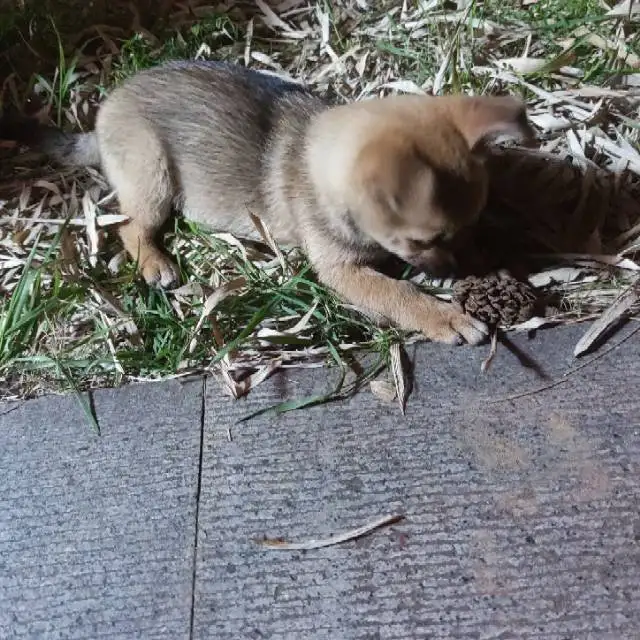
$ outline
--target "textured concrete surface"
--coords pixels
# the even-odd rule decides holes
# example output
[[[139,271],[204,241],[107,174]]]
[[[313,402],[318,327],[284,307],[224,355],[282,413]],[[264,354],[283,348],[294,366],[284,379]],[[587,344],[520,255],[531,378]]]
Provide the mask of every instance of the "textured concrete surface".
[[[93,433],[74,397],[42,399],[27,403],[10,412],[0,406],[0,636],[4,640],[16,638],[189,638],[190,624],[202,401],[202,381],[185,384],[145,385],[95,393],[95,406],[102,428],[100,437]]]
[[[239,416],[280,398],[318,392],[327,386],[321,371],[275,378],[239,404],[220,400],[216,386],[208,385],[205,429],[194,628],[194,638],[327,638],[356,639],[391,638],[554,638],[640,639],[640,401],[636,391],[640,382],[640,341],[634,340],[553,388],[518,400],[486,404],[514,391],[539,386],[541,381],[504,348],[487,376],[478,372],[485,350],[447,349],[432,344],[418,349],[416,359],[416,389],[403,419],[395,405],[386,406],[364,393],[347,402],[274,417],[262,417],[232,428],[230,442],[226,428]],[[403,513],[407,520],[355,542],[316,551],[265,550],[253,541],[263,536],[300,540],[325,536],[359,526],[387,513]],[[571,350],[582,329],[543,332],[532,342],[519,338],[523,353],[533,354],[549,375],[562,373],[571,361]]]
[[[478,372],[487,350],[423,345],[413,353],[417,381],[405,415],[365,391],[350,401],[277,416],[265,415],[235,426],[236,419],[270,403],[327,389],[327,371],[314,370],[274,376],[242,401],[232,402],[210,378],[203,397],[201,381],[148,385],[95,394],[103,436],[92,435],[73,397],[30,401],[7,414],[0,406],[0,638],[51,638],[344,639],[405,638],[626,640],[640,638],[640,340],[635,338],[548,390],[507,401],[509,394],[545,384],[534,367],[522,367],[528,355],[554,380],[573,364],[570,351],[585,327],[540,332],[533,341],[518,337],[519,358],[502,348],[488,375]],[[267,550],[254,541],[264,536],[300,540],[339,533],[389,513],[403,514],[406,520],[356,541],[310,552]]]

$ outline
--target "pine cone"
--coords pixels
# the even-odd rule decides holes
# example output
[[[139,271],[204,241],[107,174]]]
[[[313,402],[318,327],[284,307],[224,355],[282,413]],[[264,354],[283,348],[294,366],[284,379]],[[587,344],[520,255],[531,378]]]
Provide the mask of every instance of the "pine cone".
[[[459,304],[466,313],[484,322],[491,327],[502,326],[506,327],[526,321],[534,315],[537,299],[535,292],[529,284],[520,281],[505,273],[500,273],[483,278],[472,276],[456,282],[453,288],[453,302]]]

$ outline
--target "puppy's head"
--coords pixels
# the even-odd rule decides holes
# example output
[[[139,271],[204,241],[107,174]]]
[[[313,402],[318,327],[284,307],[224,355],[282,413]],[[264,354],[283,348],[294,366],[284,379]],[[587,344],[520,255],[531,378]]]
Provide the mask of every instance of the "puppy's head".
[[[444,274],[453,268],[454,260],[446,247],[457,231],[475,222],[486,202],[488,189],[488,177],[483,160],[483,142],[492,135],[501,134],[529,137],[531,132],[527,123],[523,104],[512,98],[469,98],[456,96],[449,98],[416,98],[388,100],[387,105],[380,105],[380,112],[389,111],[372,129],[353,164],[351,213],[359,227],[385,249],[413,265],[436,274]]]

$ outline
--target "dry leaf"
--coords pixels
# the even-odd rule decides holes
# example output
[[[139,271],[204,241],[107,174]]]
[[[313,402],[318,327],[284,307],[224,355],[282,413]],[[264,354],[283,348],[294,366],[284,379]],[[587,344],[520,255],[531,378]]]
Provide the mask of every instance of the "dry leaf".
[[[510,330],[520,332],[529,331],[533,331],[543,327],[557,324],[559,320],[556,320],[549,318],[535,316],[522,323],[510,327]]]
[[[549,62],[548,60],[537,58],[520,57],[516,58],[504,58],[496,61],[496,65],[502,68],[507,68],[517,73],[524,74],[537,73],[542,71],[548,66]]]
[[[606,14],[608,16],[619,16],[623,17],[636,15],[635,14],[640,12],[640,3],[636,0],[623,0],[609,10]]]
[[[89,250],[89,261],[92,267],[97,266],[97,257],[99,250],[99,245],[100,241],[96,223],[96,205],[92,200],[89,191],[84,193],[82,200],[82,205],[86,223],[86,233]]]
[[[243,380],[236,383],[236,388],[237,398],[241,397],[249,393],[253,389],[266,380],[276,371],[281,368],[282,362],[282,358],[277,358],[267,364],[262,366],[255,372],[243,379]]]
[[[394,402],[397,396],[395,383],[384,380],[372,380],[370,383],[370,389],[373,395],[380,400],[386,403]]]
[[[404,519],[404,516],[398,515],[387,515],[376,520],[366,525],[326,539],[315,539],[304,542],[295,542],[291,543],[280,539],[272,539],[256,540],[257,543],[270,549],[283,550],[312,550],[332,546],[360,538],[384,526],[389,526],[397,523]]]
[[[195,338],[205,319],[210,315],[217,305],[230,295],[247,284],[246,278],[242,277],[239,277],[225,283],[208,296],[204,303],[202,311],[193,333]],[[192,352],[193,348],[189,350]]]
[[[241,251],[243,258],[246,262],[247,258],[247,252],[245,247],[241,241],[230,233],[221,232],[223,233],[213,233],[212,237],[219,239],[228,244],[237,248]]]
[[[309,325],[309,323],[319,303],[317,298],[312,305],[302,318],[292,327],[286,332],[291,334],[295,335],[305,330]]]
[[[497,352],[497,344],[498,330],[494,329],[491,336],[490,350],[488,355],[485,359],[481,364],[481,372],[484,373],[488,370],[492,363],[494,359]]]
[[[600,337],[615,323],[621,319],[640,298],[635,283],[631,287],[621,294],[615,301],[592,325],[579,341],[574,350],[574,356],[577,357],[587,352]]]
[[[390,360],[391,370],[396,390],[396,394],[402,414],[404,415],[407,401],[410,391],[410,383],[408,367],[408,361],[403,346],[399,343],[394,343],[390,348]]]
[[[114,275],[118,273],[121,267],[127,260],[128,256],[125,250],[122,250],[115,254],[109,261],[107,267],[110,273],[114,274]]]
[[[251,219],[258,230],[264,241],[272,250],[280,263],[283,273],[288,271],[285,258],[272,235],[268,227],[259,216],[249,212]]]
[[[532,274],[528,279],[530,284],[534,287],[539,288],[547,286],[553,283],[567,283],[575,281],[584,273],[584,269],[573,267],[560,267],[553,269],[547,270],[536,274]],[[598,278],[594,276],[588,281],[594,281]]]
[[[202,297],[204,294],[204,290],[201,284],[194,282],[189,282],[175,289],[174,288],[168,292],[174,295],[185,297],[190,296]]]
[[[640,67],[640,58],[630,50],[622,40],[616,41],[602,37],[598,34],[591,32],[585,27],[581,27],[575,31],[575,36],[584,40],[595,47],[605,51],[613,53],[629,67],[637,68]]]
[[[129,220],[129,217],[124,215],[118,214],[101,214],[96,217],[96,224],[100,227],[105,227],[113,225],[120,224]]]
[[[122,327],[127,333],[132,343],[136,345],[142,345],[142,340],[138,328],[131,316],[125,312],[121,306],[119,301],[114,298],[111,294],[95,283],[92,286],[91,292],[95,299],[104,304],[114,312],[119,319]]]
[[[380,88],[385,89],[390,89],[397,92],[421,95],[425,95],[427,93],[423,89],[413,82],[409,80],[396,80],[380,85]]]

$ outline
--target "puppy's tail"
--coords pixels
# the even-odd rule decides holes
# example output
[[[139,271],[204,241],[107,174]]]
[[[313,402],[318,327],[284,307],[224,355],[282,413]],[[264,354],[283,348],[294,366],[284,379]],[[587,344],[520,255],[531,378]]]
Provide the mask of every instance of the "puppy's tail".
[[[43,125],[32,119],[17,119],[3,116],[0,120],[0,139],[14,141],[46,154],[61,164],[69,166],[98,166],[100,162],[100,156],[97,139],[94,132],[86,133],[67,133],[53,127]]]

